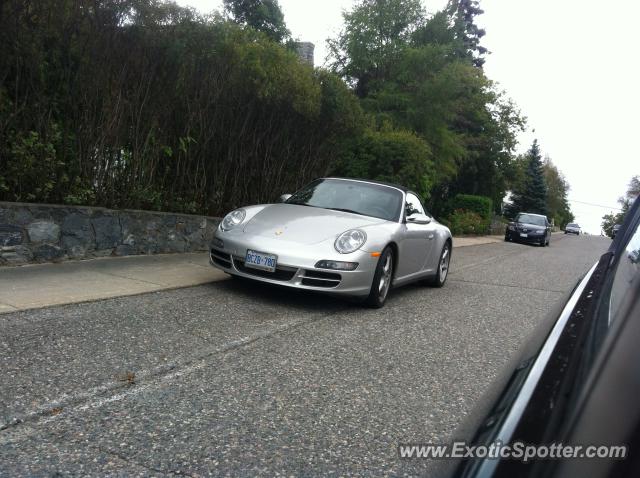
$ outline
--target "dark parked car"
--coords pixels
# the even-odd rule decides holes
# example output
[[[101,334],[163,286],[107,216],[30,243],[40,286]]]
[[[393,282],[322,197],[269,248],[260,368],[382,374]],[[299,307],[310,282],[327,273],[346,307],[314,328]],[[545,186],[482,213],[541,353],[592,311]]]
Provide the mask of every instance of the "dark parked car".
[[[550,245],[551,229],[548,219],[543,215],[528,213],[519,213],[514,220],[508,224],[505,233],[505,241],[511,241],[531,243],[546,246]]]
[[[486,458],[474,457],[458,462],[452,473],[456,477],[563,477],[586,476],[599,478],[640,476],[640,372],[640,348],[637,341],[640,336],[640,200],[636,200],[628,214],[623,227],[609,249],[588,272],[557,310],[540,327],[521,355],[497,382],[468,422],[456,435],[460,438],[471,438],[469,446],[524,443],[533,446],[558,444],[569,445],[582,445],[584,450],[592,446],[613,446],[625,449],[625,459],[608,457],[586,458],[581,453],[573,458],[563,455],[555,459],[535,459],[527,463],[520,459]]]

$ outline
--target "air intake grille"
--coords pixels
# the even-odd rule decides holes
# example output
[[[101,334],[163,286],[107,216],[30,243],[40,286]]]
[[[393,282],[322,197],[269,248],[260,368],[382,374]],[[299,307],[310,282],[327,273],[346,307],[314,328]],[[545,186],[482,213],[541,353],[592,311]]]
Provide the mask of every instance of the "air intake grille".
[[[327,288],[331,288],[335,287],[339,285],[341,281],[341,275],[336,273],[320,271],[316,270],[304,270],[304,276],[302,280],[302,284],[309,286]]]

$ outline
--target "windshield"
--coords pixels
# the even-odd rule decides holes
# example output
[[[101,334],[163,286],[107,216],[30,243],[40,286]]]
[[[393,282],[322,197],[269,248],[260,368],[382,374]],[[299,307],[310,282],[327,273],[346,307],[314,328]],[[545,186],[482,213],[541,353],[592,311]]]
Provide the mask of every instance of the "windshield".
[[[531,214],[521,214],[516,217],[516,222],[529,224],[541,226],[546,226],[546,222],[545,217]]]
[[[579,225],[574,223],[571,223],[567,224],[567,228],[568,227],[578,228],[579,226]]]
[[[384,219],[390,221],[395,221],[399,219],[403,198],[402,192],[398,189],[387,186],[356,181],[333,179],[322,179],[313,182],[301,189],[286,201],[286,203],[303,205],[347,212]]]

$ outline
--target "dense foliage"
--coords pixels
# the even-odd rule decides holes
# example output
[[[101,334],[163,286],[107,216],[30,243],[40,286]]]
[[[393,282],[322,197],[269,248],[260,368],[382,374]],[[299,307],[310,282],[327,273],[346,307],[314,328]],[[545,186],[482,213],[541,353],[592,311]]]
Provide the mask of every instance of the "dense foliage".
[[[621,208],[620,212],[607,214],[602,217],[602,228],[605,234],[610,237],[614,237],[612,231],[614,226],[618,224],[621,225],[626,217],[626,216],[633,203],[640,195],[640,176],[634,176],[629,182],[626,193],[618,199],[618,203],[620,204]]]
[[[450,229],[453,235],[481,235],[487,232],[488,225],[485,219],[473,211],[461,209],[455,209],[448,217],[445,223]]]
[[[484,32],[475,25],[474,17],[482,12],[474,0],[451,0],[446,9],[427,19],[420,0],[359,0],[351,11],[344,14],[344,28],[338,36],[329,42],[334,68],[355,90],[365,111],[372,119],[372,129],[390,128],[412,132],[426,142],[432,157],[432,171],[424,179],[431,184],[428,207],[438,215],[444,214],[449,199],[459,193],[489,196],[498,211],[508,184],[510,165],[516,145],[516,134],[524,127],[524,120],[517,109],[486,77],[481,67],[486,50],[478,44]]]
[[[270,38],[277,42],[282,42],[290,38],[290,33],[284,21],[284,15],[279,5],[277,0],[223,0],[224,10],[237,23],[247,26],[264,33]]]
[[[461,193],[486,197],[498,213],[506,190],[518,184],[519,164],[515,154],[516,136],[526,123],[517,108],[486,76],[482,68],[486,49],[480,45],[484,32],[474,21],[482,12],[476,0],[451,0],[445,9],[429,17],[419,0],[357,0],[352,10],[345,13],[343,30],[330,42],[331,70],[316,69],[299,61],[277,0],[223,0],[224,15],[204,16],[165,0],[4,0],[0,10],[0,200],[66,203],[220,214],[236,206],[272,200],[321,175],[336,174],[397,182],[412,188],[426,200],[429,210],[439,217],[456,210],[451,200]]]
[[[543,172],[547,189],[547,216],[553,221],[554,225],[563,229],[569,223],[573,222],[575,218],[571,210],[568,198],[569,184],[565,177],[558,169],[549,157],[546,157],[543,163]]]
[[[443,221],[451,230],[453,234],[484,234],[489,231],[494,211],[492,201],[488,197],[464,194],[458,194],[451,199],[444,210],[444,217]]]
[[[489,225],[492,217],[493,209],[492,202],[488,197],[461,194],[455,196],[452,202],[452,209],[459,209],[471,211],[477,214]]]
[[[354,136],[362,123],[362,113],[355,97],[336,75],[301,64],[296,55],[261,32],[217,17],[202,18],[193,11],[155,0],[10,0],[0,4],[0,200],[87,204],[219,214],[235,206],[274,199],[283,191],[291,191],[325,172],[344,140]]]
[[[411,189],[425,198],[429,197],[430,190],[433,180],[433,163],[429,147],[425,141],[413,133],[406,131],[379,131],[367,130],[361,135],[357,136],[345,143],[344,148],[339,155],[334,167],[341,174],[348,177],[363,178],[372,178],[402,185]]]

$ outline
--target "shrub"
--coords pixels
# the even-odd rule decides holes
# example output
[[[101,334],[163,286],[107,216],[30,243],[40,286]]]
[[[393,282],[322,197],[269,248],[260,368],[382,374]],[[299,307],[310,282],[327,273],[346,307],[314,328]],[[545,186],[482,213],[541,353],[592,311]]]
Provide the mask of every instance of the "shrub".
[[[93,2],[62,0],[10,0],[0,5],[0,200],[97,205],[113,208],[152,209],[220,215],[240,205],[273,201],[284,191],[293,191],[326,172],[340,150],[340,145],[362,130],[362,111],[356,96],[336,74],[304,64],[293,51],[250,28],[244,28],[217,15],[203,16],[167,1],[135,1],[109,0]]]
[[[486,221],[478,214],[474,212],[460,209],[457,209],[449,216],[448,220],[444,221],[450,229],[453,235],[472,234],[484,234],[487,229]]]
[[[493,207],[491,199],[484,196],[469,195],[463,194],[457,194],[453,200],[452,207],[453,210],[462,210],[474,212],[486,221],[487,225],[491,222]]]

